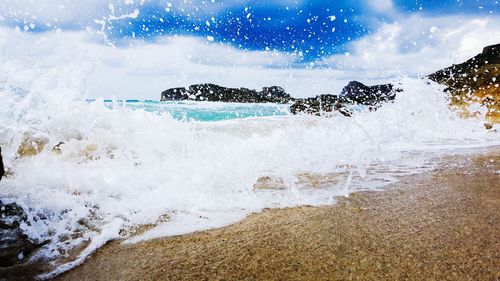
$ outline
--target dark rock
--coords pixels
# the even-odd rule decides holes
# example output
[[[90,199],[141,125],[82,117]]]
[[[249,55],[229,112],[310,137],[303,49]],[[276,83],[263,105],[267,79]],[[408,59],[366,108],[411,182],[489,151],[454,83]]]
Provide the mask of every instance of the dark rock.
[[[263,99],[268,99],[271,103],[271,100],[277,100],[283,101],[279,103],[286,103],[291,100],[291,98],[289,94],[287,94],[283,88],[278,86],[273,86],[269,87],[264,87],[260,93],[261,94]]]
[[[343,88],[340,96],[343,97],[350,103],[375,106],[383,102],[394,100],[397,92],[401,92],[400,88],[395,90],[392,84],[387,84],[371,86],[367,86],[357,81],[350,81],[348,85]]]
[[[245,88],[228,88],[213,84],[197,84],[195,85],[191,85],[188,89],[184,88],[173,88],[162,92],[161,99],[163,101],[181,101],[185,100],[200,101],[225,102],[252,103],[287,103],[293,99],[285,92],[283,88],[275,86],[263,88],[261,92]]]
[[[37,249],[41,246],[29,240],[29,239],[20,228],[21,223],[26,221],[27,216],[23,209],[14,203],[9,204],[5,204],[0,201],[0,267],[7,267],[12,266],[26,262],[29,256]]]
[[[1,147],[0,148],[0,180],[1,180],[5,173],[5,170],[3,162]]]
[[[459,64],[443,69],[431,74],[426,78],[446,86],[445,92],[450,95],[450,102],[452,106],[457,107],[463,117],[476,116],[478,112],[471,111],[469,106],[474,103],[483,105],[487,109],[485,117],[488,121],[494,123],[500,123],[500,44],[485,47],[481,53],[463,63]]]
[[[394,88],[393,84],[388,84],[371,86],[367,86],[357,81],[351,81],[343,89],[340,95],[319,95],[315,97],[303,99],[297,99],[294,104],[291,105],[290,109],[292,114],[305,113],[315,115],[321,115],[335,111],[337,111],[345,116],[351,116],[352,112],[349,110],[349,106],[358,105],[366,105],[370,110],[375,109],[383,103],[394,100],[397,92],[401,92],[402,90]]]
[[[320,116],[330,112],[337,111],[346,116],[351,116],[352,113],[343,105],[347,102],[344,98],[334,95],[317,95],[319,96],[303,99],[298,99],[290,106],[290,110],[292,114],[296,114],[303,113]]]
[[[446,84],[453,88],[463,86],[464,80],[470,80],[466,78],[471,73],[477,71],[484,66],[494,64],[500,64],[500,43],[495,45],[485,47],[481,53],[463,63],[451,66],[438,71],[432,74],[428,75],[429,79],[436,82]]]
[[[170,88],[172,89],[168,89],[163,92],[162,93],[161,100],[174,100],[178,101],[181,100],[185,100],[189,99],[189,94],[186,88]]]

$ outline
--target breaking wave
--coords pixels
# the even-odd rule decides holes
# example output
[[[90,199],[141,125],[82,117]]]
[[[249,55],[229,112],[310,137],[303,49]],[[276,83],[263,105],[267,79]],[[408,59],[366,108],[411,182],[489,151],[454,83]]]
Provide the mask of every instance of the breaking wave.
[[[55,274],[75,266],[109,240],[132,237],[133,241],[167,235],[173,235],[230,224],[264,208],[332,204],[335,198],[359,190],[380,188],[396,180],[398,175],[414,173],[432,168],[432,157],[454,149],[500,145],[497,131],[484,129],[482,119],[460,119],[450,108],[441,88],[424,80],[406,78],[396,79],[404,90],[393,103],[386,104],[375,112],[361,111],[350,118],[335,114],[329,118],[287,115],[241,118],[209,122],[178,118],[165,110],[147,110],[143,107],[112,106],[101,99],[89,102],[85,99],[85,79],[92,71],[91,58],[83,51],[76,60],[74,51],[57,53],[57,62],[40,61],[22,37],[14,41],[2,39],[0,43],[4,53],[0,60],[0,143],[9,175],[0,184],[1,199],[7,202],[15,202],[27,212],[28,220],[20,226],[31,239],[40,242],[47,241],[37,256],[54,260]],[[139,226],[161,225],[139,237],[132,235]],[[204,103],[195,106],[214,112],[229,105]],[[248,105],[253,110],[260,106]]]

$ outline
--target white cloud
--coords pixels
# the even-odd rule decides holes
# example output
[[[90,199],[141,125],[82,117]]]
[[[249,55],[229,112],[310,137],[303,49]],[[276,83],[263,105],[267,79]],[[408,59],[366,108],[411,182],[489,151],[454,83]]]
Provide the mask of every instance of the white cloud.
[[[391,0],[370,0],[366,2],[368,5],[374,12],[381,13],[393,12],[394,7],[393,5],[393,1]]]
[[[183,37],[166,38],[155,44],[138,43],[128,48],[118,48],[105,46],[99,43],[94,34],[82,32],[54,32],[38,34],[27,34],[0,27],[0,47],[4,52],[0,57],[0,84],[23,85],[44,95],[44,87],[61,87],[61,95],[73,91],[82,97],[104,97],[158,99],[162,90],[172,87],[187,86],[192,84],[209,82],[231,87],[245,87],[259,89],[265,86],[278,85],[282,86],[295,96],[307,96],[316,94],[337,92],[348,82],[344,71],[315,69],[314,70],[289,68],[288,64],[294,60],[294,56],[281,53],[258,51],[245,51],[195,38]]]
[[[0,4],[0,15],[7,19],[17,19],[27,21],[57,24],[64,24],[70,22],[78,22],[100,17],[95,15],[109,14],[108,3],[107,1],[95,0],[75,1],[69,0],[3,0]],[[118,4],[122,1],[115,1],[117,0],[109,2]]]
[[[383,25],[376,33],[365,37],[353,43],[351,47],[350,56],[337,55],[330,57],[327,61],[328,65],[339,66],[345,69],[357,70],[363,73],[390,76],[404,73],[408,75],[428,74],[443,67],[449,66],[454,63],[460,63],[481,52],[482,48],[488,45],[500,43],[500,18],[468,18],[459,16],[441,17],[429,17],[413,16],[401,19],[397,22]]]
[[[357,79],[367,83],[390,82],[400,74],[412,75],[427,74],[452,64],[461,62],[480,52],[484,46],[500,42],[500,18],[470,18],[456,17],[424,18],[415,16],[382,26],[378,32],[354,42],[350,56],[336,55],[328,58],[325,63],[331,69],[310,69],[289,67],[296,58],[292,55],[282,53],[259,51],[246,51],[225,45],[207,42],[204,38],[182,37],[164,38],[155,43],[130,41],[131,47],[119,48],[103,46],[96,34],[85,32],[71,32],[31,34],[16,32],[12,29],[0,28],[0,85],[34,84],[31,88],[43,93],[44,87],[53,87],[55,83],[64,92],[73,91],[88,97],[104,97],[158,99],[161,91],[171,87],[187,86],[191,84],[209,82],[232,87],[258,88],[273,85],[283,86],[293,96],[311,96],[323,93],[338,93],[349,80]]]

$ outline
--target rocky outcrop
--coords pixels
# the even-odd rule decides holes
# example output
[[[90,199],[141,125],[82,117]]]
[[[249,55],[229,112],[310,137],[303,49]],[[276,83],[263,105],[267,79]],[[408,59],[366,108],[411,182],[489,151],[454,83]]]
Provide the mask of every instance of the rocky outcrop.
[[[38,265],[36,266],[27,262],[32,254],[43,245],[37,244],[31,241],[21,228],[21,224],[27,221],[27,215],[22,208],[15,203],[5,204],[0,199],[0,280],[31,280],[35,273],[38,269]],[[4,176],[5,172],[0,146],[0,180]]]
[[[297,99],[290,107],[290,112],[293,114],[298,114],[302,113],[320,116],[329,113],[336,111],[339,112],[345,116],[351,116],[352,113],[348,110],[346,106],[347,100],[343,98],[336,95],[329,95],[325,94],[314,97],[302,99]]]
[[[285,104],[293,100],[285,91],[283,88],[277,86],[265,87],[259,92],[258,91],[245,88],[228,88],[213,84],[195,84],[197,85],[192,85],[188,88],[172,88],[161,93],[161,101],[182,101],[186,100],[199,101],[226,102],[249,103],[276,103]]]
[[[191,95],[186,88],[182,87],[183,88],[174,88],[168,89],[162,92],[161,95],[161,101],[176,101],[189,100]]]
[[[27,261],[30,255],[41,246],[30,241],[20,228],[21,223],[26,222],[27,216],[23,209],[14,203],[9,204],[5,204],[0,201],[0,267],[6,267],[16,265]]]
[[[285,190],[286,186],[282,178],[274,176],[263,176],[258,178],[257,182],[253,185],[254,190]]]
[[[348,85],[343,88],[340,95],[342,97],[349,103],[364,105],[375,106],[379,105],[381,103],[390,101],[394,100],[396,96],[396,92],[401,92],[402,90],[393,88],[395,87],[391,84],[386,84],[370,86],[367,86],[357,81],[350,81]]]
[[[428,75],[428,78],[436,82],[446,84],[453,88],[457,88],[465,84],[466,85],[474,84],[471,80],[470,74],[476,72],[484,66],[489,65],[500,64],[500,44],[485,47],[481,53],[463,63],[454,65],[450,67],[437,71],[435,73]]]
[[[383,103],[394,100],[397,92],[402,91],[396,88],[391,84],[378,85],[372,86],[367,86],[357,81],[351,81],[342,90],[340,95],[319,95],[313,98],[297,99],[294,104],[291,105],[290,109],[293,114],[303,113],[317,115],[321,115],[330,113],[336,111],[346,116],[351,116],[352,114],[348,108],[353,105],[364,105],[369,106],[370,109],[375,109]]]
[[[30,157],[34,156],[38,154],[42,151],[44,150],[45,146],[49,141],[47,138],[43,137],[35,136],[28,133],[25,133],[23,137],[23,141],[22,142],[19,146],[17,152],[18,156],[22,158],[26,157]]]
[[[30,240],[20,227],[22,223],[26,222],[27,216],[23,209],[15,203],[5,204],[0,200],[0,280],[35,280],[36,276],[44,272],[48,269],[45,261],[36,258],[35,260],[31,259],[32,255],[45,243],[38,244]]]
[[[438,71],[428,76],[429,79],[448,87],[444,90],[450,94],[451,104],[461,109],[464,117],[474,116],[480,114],[479,112],[471,112],[469,106],[474,103],[484,105],[487,110],[486,119],[493,123],[500,123],[500,44],[484,47],[482,53],[462,63]],[[339,95],[320,95],[312,98],[298,99],[290,106],[293,114],[303,113],[321,115],[336,111],[346,116],[352,116],[349,107],[353,105],[364,105],[371,109],[375,109],[384,103],[394,100],[397,93],[403,91],[390,84],[367,86],[357,81],[351,81],[343,89]]]
[[[450,94],[451,105],[460,108],[464,117],[473,116],[480,113],[475,112],[471,112],[469,105],[476,103],[483,105],[487,108],[486,118],[491,122],[500,123],[500,44],[490,46],[485,47],[481,53],[463,63],[452,66],[438,71],[428,76],[429,79],[436,82],[447,86],[448,87],[444,90]]]

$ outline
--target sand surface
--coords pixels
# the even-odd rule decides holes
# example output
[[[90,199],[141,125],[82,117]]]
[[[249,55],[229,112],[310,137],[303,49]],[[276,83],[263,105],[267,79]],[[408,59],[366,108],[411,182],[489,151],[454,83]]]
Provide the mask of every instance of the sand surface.
[[[325,207],[305,207],[264,211],[250,216],[242,222],[224,228],[175,237],[152,240],[133,245],[122,245],[118,242],[113,242],[99,250],[83,265],[56,278],[60,280],[500,280],[500,149],[468,156],[450,157],[443,160],[436,171],[403,178],[399,183],[393,185],[385,191],[357,193],[342,199],[336,205]]]

